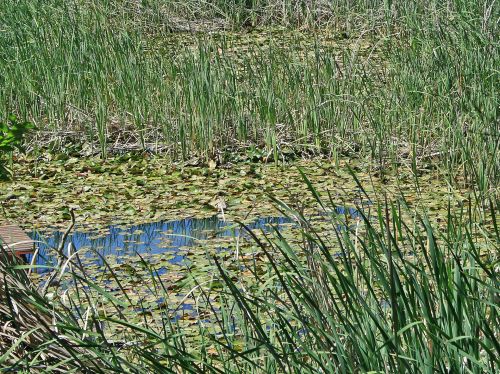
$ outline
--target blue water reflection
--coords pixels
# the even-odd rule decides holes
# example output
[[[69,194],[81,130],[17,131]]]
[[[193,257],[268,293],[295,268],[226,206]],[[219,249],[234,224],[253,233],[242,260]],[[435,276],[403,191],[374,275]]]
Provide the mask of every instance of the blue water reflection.
[[[204,219],[190,218],[174,221],[163,221],[125,227],[111,226],[104,232],[82,232],[76,231],[68,236],[67,243],[72,243],[74,252],[84,248],[91,249],[86,252],[86,256],[95,257],[95,251],[104,256],[115,255],[118,263],[120,258],[137,254],[159,254],[167,252],[173,253],[170,263],[180,263],[185,257],[181,255],[176,255],[182,248],[194,246],[197,241],[213,238],[235,237],[248,235],[236,224],[222,221],[216,216]],[[40,241],[39,252],[36,262],[39,266],[53,263],[49,249],[58,247],[63,235],[59,230],[53,233],[35,232],[31,233],[32,239]],[[289,217],[269,217],[258,219],[248,224],[249,229],[269,231],[272,226],[280,228],[281,225],[293,222]],[[101,264],[101,259],[96,258],[96,263]],[[28,261],[32,261],[32,255],[28,255]]]
[[[130,226],[109,226],[106,230],[85,232],[75,231],[68,236],[67,243],[72,243],[73,251],[86,250],[83,257],[98,265],[102,265],[103,261],[96,253],[104,257],[113,256],[117,263],[121,263],[131,256],[138,254],[146,254],[150,255],[170,253],[169,262],[173,264],[181,264],[185,257],[183,250],[195,246],[199,241],[217,238],[228,238],[249,235],[237,224],[223,221],[217,215],[209,218],[189,218],[172,221],[163,221]],[[55,260],[51,256],[51,248],[57,248],[63,236],[63,232],[58,231],[54,232],[32,232],[30,236],[35,240],[40,242],[38,255],[36,261],[36,265],[47,265],[54,264]],[[350,219],[361,219],[361,213],[353,207],[336,206],[332,211],[317,215],[325,217],[334,214],[337,218],[335,227],[338,231],[349,230],[353,225],[349,223]],[[293,219],[286,217],[268,217],[256,219],[247,225],[248,229],[268,232],[272,226],[279,229],[286,224],[293,224]],[[27,260],[32,261],[32,255],[27,255]]]

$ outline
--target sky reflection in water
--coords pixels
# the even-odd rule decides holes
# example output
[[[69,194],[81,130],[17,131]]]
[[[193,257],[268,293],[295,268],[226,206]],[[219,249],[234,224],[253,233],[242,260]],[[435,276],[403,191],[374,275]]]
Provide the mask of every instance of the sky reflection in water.
[[[91,250],[85,252],[87,257],[95,257],[96,251],[105,257],[114,255],[119,264],[123,258],[138,254],[154,255],[168,252],[176,254],[169,261],[173,263],[182,263],[184,255],[180,254],[180,249],[195,246],[198,241],[213,238],[228,238],[249,235],[238,225],[231,222],[224,222],[217,215],[209,218],[189,218],[172,221],[163,221],[126,227],[120,226],[111,226],[103,232],[83,232],[75,231],[68,236],[67,243],[72,243],[74,252],[86,248]],[[41,241],[36,265],[46,265],[54,262],[49,253],[49,248],[57,248],[63,235],[60,231],[50,233],[34,232],[30,235],[34,240]],[[283,225],[293,223],[292,219],[287,217],[268,217],[257,219],[248,225],[249,229],[268,232],[272,226],[281,229]],[[345,215],[355,218],[361,216],[355,208],[346,208],[338,206],[335,210],[336,215]],[[102,259],[97,259],[95,263],[102,264]],[[342,230],[346,228],[339,225],[338,230]],[[33,255],[28,255],[28,260],[31,261]]]
[[[228,222],[224,222],[216,216],[204,219],[190,218],[174,221],[163,221],[126,227],[118,226],[110,226],[103,235],[96,232],[83,232],[75,231],[68,236],[67,243],[72,243],[75,251],[85,248],[93,249],[87,252],[90,256],[95,250],[104,256],[115,255],[119,263],[121,257],[139,254],[158,254],[168,252],[177,253],[181,248],[194,246],[198,240],[206,240],[210,238],[235,237],[242,235],[246,235],[238,225]],[[37,259],[37,265],[43,265],[50,261],[48,248],[57,248],[63,235],[59,230],[50,234],[34,232],[30,234],[33,239],[43,241],[39,245],[39,255]],[[249,229],[269,231],[271,226],[275,226],[279,229],[281,225],[292,222],[291,218],[281,217],[269,217],[256,220],[248,225]],[[176,256],[170,260],[173,264],[183,261],[183,256]],[[31,261],[31,255],[27,258]]]

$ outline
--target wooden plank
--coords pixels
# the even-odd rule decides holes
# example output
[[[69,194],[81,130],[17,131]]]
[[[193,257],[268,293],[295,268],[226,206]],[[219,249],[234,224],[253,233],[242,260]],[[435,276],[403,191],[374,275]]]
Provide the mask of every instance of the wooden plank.
[[[3,247],[11,250],[17,255],[25,254],[34,252],[34,242],[19,226],[11,224],[0,226],[0,242]]]

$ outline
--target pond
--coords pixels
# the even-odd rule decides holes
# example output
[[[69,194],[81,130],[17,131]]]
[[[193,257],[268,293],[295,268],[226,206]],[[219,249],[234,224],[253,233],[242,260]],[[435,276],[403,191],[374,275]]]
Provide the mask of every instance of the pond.
[[[170,254],[169,263],[181,265],[186,263],[186,250],[207,243],[213,242],[217,251],[223,251],[228,249],[225,241],[220,239],[230,239],[249,238],[248,230],[270,233],[271,229],[282,230],[288,227],[297,227],[292,218],[283,216],[258,218],[245,224],[245,229],[241,224],[222,220],[219,214],[208,218],[187,218],[176,220],[154,222],[128,226],[118,225],[99,230],[89,231],[75,231],[69,234],[65,246],[65,252],[68,256],[68,243],[72,245],[71,253],[78,252],[84,254],[85,263],[102,266],[107,259],[112,259],[113,263],[122,264],[135,255],[148,256]],[[58,247],[64,235],[62,231],[32,231],[29,236],[38,243],[38,251],[35,263],[42,266],[55,264],[54,249]],[[336,215],[354,218],[360,217],[360,212],[354,208],[338,206],[335,210]],[[337,224],[337,230],[345,229],[348,225]],[[34,253],[26,256],[27,261],[32,262]],[[40,272],[48,271],[48,268],[40,268]]]
[[[194,246],[203,241],[219,238],[236,238],[249,235],[240,225],[222,220],[217,214],[209,218],[189,218],[171,221],[162,221],[129,226],[110,226],[104,230],[84,232],[76,231],[68,235],[67,244],[71,243],[74,251],[83,251],[88,259],[95,259],[97,265],[103,265],[103,258],[116,257],[116,262],[121,263],[130,256],[137,255],[154,255],[168,253],[173,255],[169,262],[175,264],[181,264],[184,260],[183,250]],[[50,232],[34,231],[29,236],[37,241],[39,250],[36,261],[36,265],[47,265],[55,263],[51,249],[57,248],[63,236],[63,232],[59,231]],[[267,217],[257,219],[247,225],[247,229],[269,231],[272,226],[281,230],[283,225],[293,223],[289,217]],[[28,255],[27,260],[31,262],[34,255]],[[104,257],[96,256],[97,252]],[[68,250],[66,245],[66,255]]]
[[[132,319],[145,313],[155,313],[166,306],[172,320],[187,319],[191,320],[199,317],[200,311],[194,308],[189,289],[182,285],[188,274],[199,280],[210,274],[215,275],[214,256],[226,259],[229,266],[237,266],[244,272],[247,266],[243,263],[259,251],[247,230],[250,230],[258,236],[277,230],[284,235],[291,235],[298,238],[297,230],[300,226],[292,218],[283,216],[262,217],[246,222],[244,227],[239,223],[223,220],[219,214],[208,218],[188,218],[147,223],[136,225],[112,225],[106,228],[91,231],[83,230],[79,227],[67,237],[64,251],[67,256],[77,252],[79,258],[74,264],[80,263],[88,279],[118,297],[123,297],[124,293],[134,301],[134,307],[129,310]],[[56,262],[55,252],[64,234],[61,230],[31,231],[30,236],[38,242],[38,251],[34,263],[40,267],[33,276],[39,278],[40,286],[45,283],[47,273]],[[313,215],[311,219],[327,223],[329,214],[333,214],[351,220],[360,217],[360,212],[354,208],[339,206],[333,212]],[[169,290],[167,301],[165,295],[154,290],[153,283],[157,276]],[[64,293],[75,289],[75,279],[68,277],[60,284]],[[337,231],[352,228],[347,222],[336,224]],[[33,261],[33,254],[26,256],[29,262]],[[90,290],[89,285],[82,285],[84,289]],[[72,247],[71,252],[67,252],[69,243]],[[219,287],[219,281],[215,281],[214,287]],[[213,305],[215,299],[209,299]],[[237,259],[238,255],[242,262]]]

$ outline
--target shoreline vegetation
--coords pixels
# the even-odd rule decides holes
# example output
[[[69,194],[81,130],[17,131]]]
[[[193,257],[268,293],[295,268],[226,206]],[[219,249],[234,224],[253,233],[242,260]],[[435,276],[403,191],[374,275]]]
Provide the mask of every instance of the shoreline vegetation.
[[[497,373],[500,368],[500,259],[500,170],[499,29],[500,9],[495,1],[286,0],[68,0],[3,0],[0,9],[0,178],[0,222],[16,222],[26,229],[62,238],[41,263],[25,264],[0,247],[0,372],[13,372],[327,373]],[[108,234],[109,228],[192,218],[223,220],[237,235],[222,238],[210,230],[195,246],[182,248],[185,262],[169,263],[177,253],[137,253],[133,256],[106,256],[106,248],[76,248],[69,231]],[[288,224],[255,231],[247,228],[254,219],[280,216]]]
[[[479,188],[495,187],[498,177],[498,138],[498,34],[497,11],[493,4],[463,1],[404,4],[374,1],[371,8],[363,1],[356,2],[348,9],[335,2],[284,2],[281,12],[272,2],[213,2],[213,9],[201,13],[202,4],[192,1],[179,8],[180,4],[160,1],[138,2],[70,1],[52,0],[39,4],[25,0],[20,2],[5,1],[2,11],[1,53],[0,112],[6,114],[12,112],[33,122],[38,127],[31,150],[50,148],[108,156],[110,150],[125,151],[129,148],[161,151],[174,160],[187,160],[194,157],[219,162],[231,161],[231,153],[254,146],[276,163],[288,154],[322,154],[334,158],[342,154],[367,156],[386,168],[404,160],[410,163],[433,158],[452,174],[460,171],[477,180]],[[233,31],[210,33],[170,33],[168,27],[169,13],[178,10],[194,18],[201,15],[223,18]],[[291,17],[299,12],[301,3],[309,18]],[[253,19],[256,31],[246,32],[248,19]],[[263,28],[273,19],[281,29]]]

